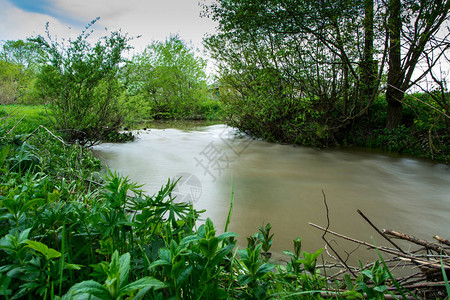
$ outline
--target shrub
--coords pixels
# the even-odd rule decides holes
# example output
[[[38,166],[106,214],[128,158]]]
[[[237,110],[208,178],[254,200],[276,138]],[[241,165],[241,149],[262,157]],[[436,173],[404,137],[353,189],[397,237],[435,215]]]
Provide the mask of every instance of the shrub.
[[[120,63],[123,62],[122,52],[128,48],[127,43],[129,39],[120,32],[111,32],[110,36],[101,37],[93,46],[88,40],[90,34],[89,29],[98,19],[90,23],[82,33],[74,40],[69,39],[66,44],[61,44],[52,38],[47,25],[47,38],[40,36],[30,39],[40,47],[43,53],[40,70],[36,84],[42,100],[54,110],[56,129],[63,130],[66,140],[72,143],[77,142],[83,145],[91,146],[99,142],[106,136],[120,128],[123,117],[118,113],[117,100],[122,90],[122,87],[117,77]]]

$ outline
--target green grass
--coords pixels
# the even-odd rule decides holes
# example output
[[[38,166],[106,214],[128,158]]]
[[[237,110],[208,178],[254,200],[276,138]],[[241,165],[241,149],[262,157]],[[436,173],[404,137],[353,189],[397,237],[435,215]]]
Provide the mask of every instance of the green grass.
[[[2,121],[6,128],[14,128],[12,133],[19,134],[27,133],[31,132],[41,125],[50,128],[52,127],[52,122],[51,120],[52,116],[51,112],[46,110],[44,106],[40,105],[27,105],[13,104],[11,105],[0,105],[0,117]]]

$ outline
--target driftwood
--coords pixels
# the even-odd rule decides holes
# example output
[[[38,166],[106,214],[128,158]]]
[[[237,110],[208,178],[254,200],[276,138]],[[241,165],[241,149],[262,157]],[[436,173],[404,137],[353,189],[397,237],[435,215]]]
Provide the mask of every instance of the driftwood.
[[[450,246],[450,241],[446,239],[440,237],[436,235],[433,237],[433,238],[444,244],[448,246]]]
[[[327,224],[326,228],[312,223],[308,224],[324,232],[322,238],[326,243],[327,247],[331,249],[334,255],[326,251],[331,258],[339,263],[343,269],[329,279],[335,278],[345,273],[349,273],[355,277],[355,273],[360,273],[362,270],[370,268],[372,264],[366,266],[362,269],[350,266],[341,258],[336,250],[332,248],[325,235],[329,234],[352,242],[370,249],[376,249],[388,257],[383,259],[385,264],[391,273],[399,266],[402,266],[403,277],[395,279],[396,283],[401,285],[402,289],[409,291],[410,295],[421,298],[427,297],[436,298],[446,295],[447,278],[450,278],[450,241],[436,235],[432,237],[440,243],[427,241],[398,231],[385,229],[381,230],[363,213],[359,210],[356,210],[366,222],[378,233],[395,248],[374,245],[374,244],[352,238],[342,234],[329,230],[330,223],[325,195],[324,199],[327,215]],[[406,251],[397,245],[392,239],[400,239],[408,242],[412,244]],[[397,289],[390,278],[386,281],[392,285],[387,289],[395,293]],[[405,277],[405,272],[409,273]]]
[[[382,232],[383,232],[383,234],[387,235],[404,240],[405,240],[409,241],[418,245],[424,246],[425,248],[433,250],[439,253],[441,253],[447,255],[447,253],[441,245],[423,240],[422,239],[418,239],[413,236],[402,233],[397,231],[384,229]]]

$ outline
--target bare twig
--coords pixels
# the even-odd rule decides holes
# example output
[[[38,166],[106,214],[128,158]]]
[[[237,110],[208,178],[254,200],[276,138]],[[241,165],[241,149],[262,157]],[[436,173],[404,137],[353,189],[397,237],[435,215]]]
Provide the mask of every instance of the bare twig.
[[[418,239],[413,236],[405,234],[392,230],[383,229],[383,234],[392,236],[400,239],[409,241],[416,244],[423,246],[428,249],[431,249],[439,253],[447,255],[447,252],[438,244],[433,243],[420,239]]]
[[[342,238],[368,247],[373,249],[377,249],[386,253],[394,255],[403,258],[407,261],[413,262],[425,267],[436,269],[441,269],[440,262],[436,260],[432,261],[427,261],[420,259],[416,256],[402,253],[393,249],[380,246],[376,246],[366,242],[357,240],[338,233],[332,231],[310,222],[309,225],[310,225],[321,230],[334,235]],[[450,270],[450,266],[444,265],[444,269]]]
[[[17,122],[16,123],[7,133],[7,135],[11,133],[18,125],[23,119],[24,119],[25,115],[21,117],[21,119]]]
[[[43,128],[45,130],[52,136],[59,141],[65,145],[67,145],[62,139],[54,134],[48,129],[44,126],[43,125],[39,125],[36,129],[27,136],[24,140],[24,143],[27,140],[41,128]]]
[[[326,210],[327,223],[327,227],[324,232],[322,236],[322,238],[328,246],[333,252],[337,257],[339,260],[345,267],[355,278],[357,277],[356,275],[346,263],[334,249],[325,237],[326,233],[327,234],[330,224],[329,215],[329,211],[328,206],[326,200],[326,196],[323,190],[322,189],[323,198]]]
[[[444,244],[450,246],[450,241],[448,240],[443,238],[436,235],[433,238],[439,241],[439,242]]]
[[[397,245],[392,241],[382,232],[366,217],[362,212],[362,211],[358,209],[357,212],[363,217],[366,222],[368,222],[370,226],[376,230],[379,234],[396,248],[401,252],[405,254],[405,252]]]

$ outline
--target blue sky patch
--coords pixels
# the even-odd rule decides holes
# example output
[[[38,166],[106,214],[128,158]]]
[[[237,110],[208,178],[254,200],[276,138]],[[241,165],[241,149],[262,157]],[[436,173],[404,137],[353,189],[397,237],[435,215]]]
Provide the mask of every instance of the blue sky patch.
[[[57,9],[54,5],[54,0],[9,0],[13,5],[23,10],[28,12],[37,13],[45,15],[48,15],[57,19],[64,23],[68,23],[72,25],[77,25],[84,24],[86,22],[81,22],[69,15],[65,14]]]
[[[15,6],[26,11],[31,12],[43,14],[53,15],[53,12],[51,8],[52,4],[52,2],[48,0],[11,0],[10,2]]]

